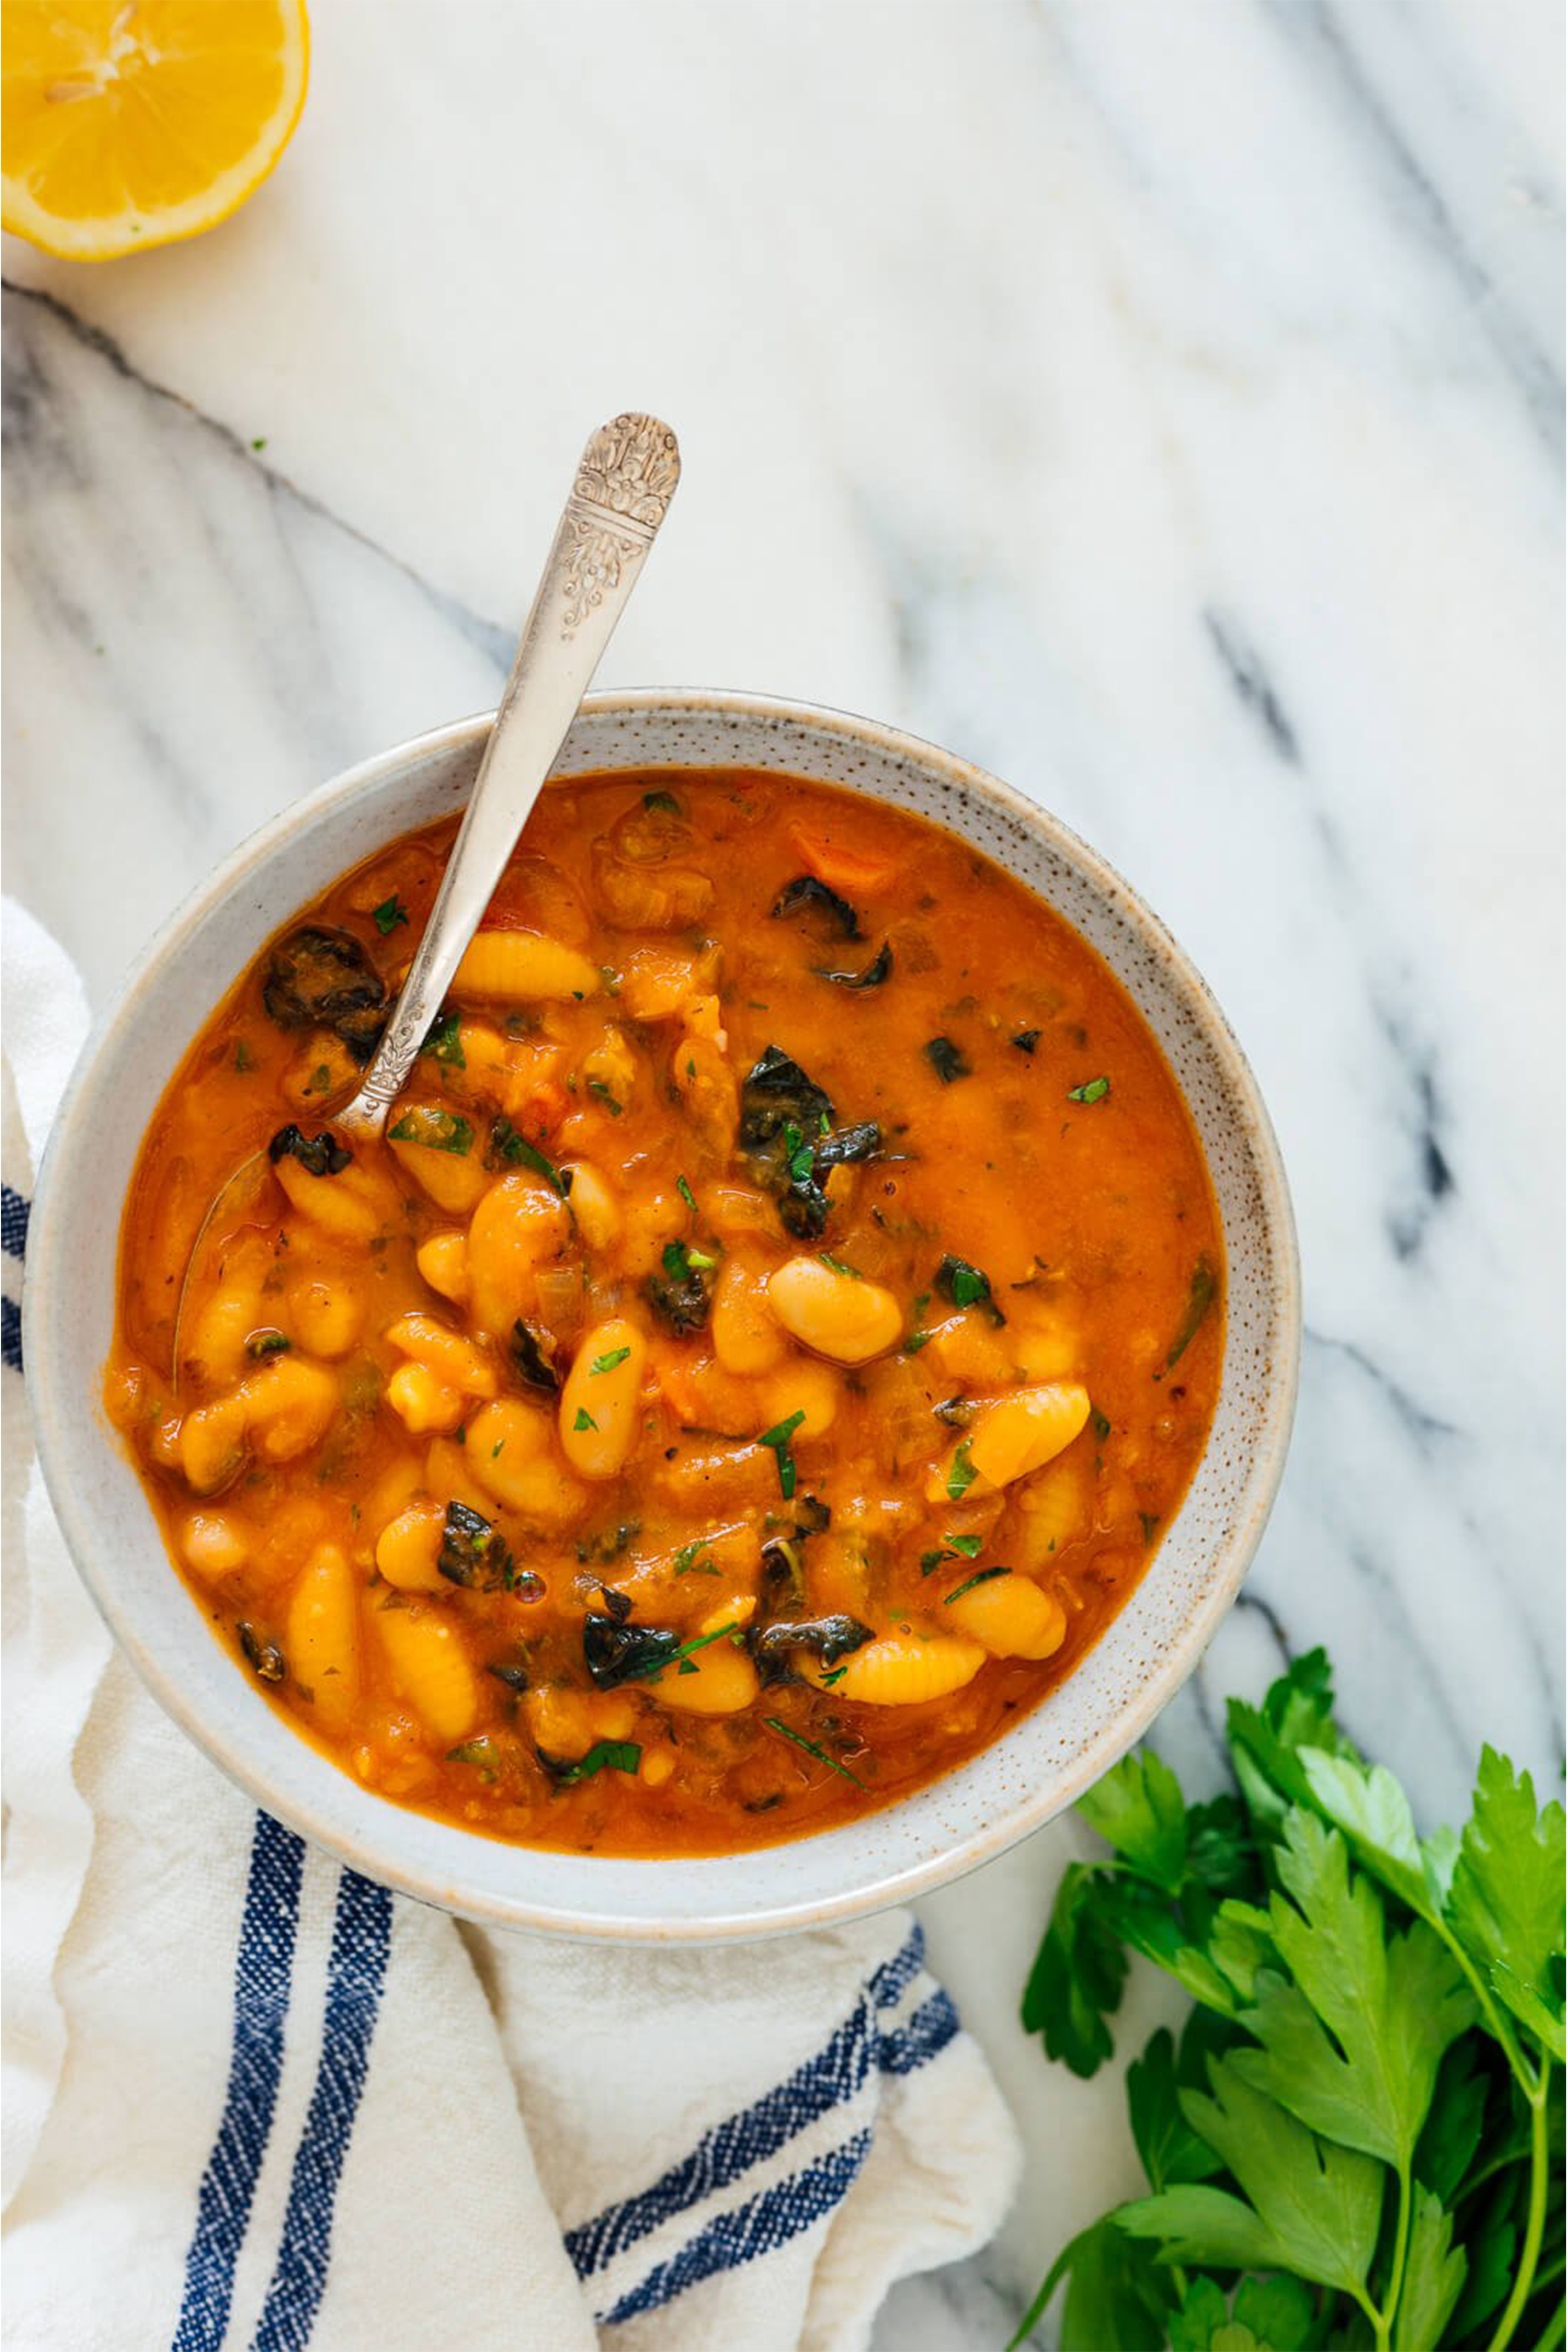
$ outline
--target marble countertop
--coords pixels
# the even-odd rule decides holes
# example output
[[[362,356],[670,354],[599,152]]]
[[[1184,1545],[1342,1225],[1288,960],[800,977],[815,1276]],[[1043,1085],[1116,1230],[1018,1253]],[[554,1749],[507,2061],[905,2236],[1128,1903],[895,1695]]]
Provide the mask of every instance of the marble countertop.
[[[670,416],[686,460],[680,502],[600,681],[749,685],[875,713],[975,757],[1061,812],[1151,897],[1218,990],[1272,1105],[1299,1212],[1309,1323],[1294,1455],[1246,1594],[1159,1735],[1183,1770],[1213,1781],[1221,1699],[1318,1640],[1331,1648],[1351,1732],[1411,1782],[1431,1820],[1459,1812],[1483,1735],[1554,1778],[1561,1750],[1561,25],[1526,1],[1160,0],[603,0],[591,14],[512,0],[315,0],[314,82],[299,137],[272,184],[216,235],[95,271],[6,246],[5,880],[65,941],[98,1002],[177,899],[253,826],[360,754],[493,701],[550,523],[588,425],[626,405]],[[1017,1990],[1062,1862],[1089,1842],[1065,1823],[922,1907],[934,1955],[1023,2123],[1030,2162],[1016,2215],[984,2258],[898,2289],[877,2334],[883,2352],[994,2346],[1060,2241],[1133,2181],[1119,2094],[1051,2069],[1015,2025]]]

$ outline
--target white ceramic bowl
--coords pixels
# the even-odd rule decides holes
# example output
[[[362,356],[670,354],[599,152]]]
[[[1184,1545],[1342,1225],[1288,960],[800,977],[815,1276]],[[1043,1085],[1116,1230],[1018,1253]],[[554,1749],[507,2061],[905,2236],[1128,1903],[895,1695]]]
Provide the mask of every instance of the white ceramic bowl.
[[[472,719],[390,751],[341,777],[259,831],[180,910],[138,964],[79,1062],[48,1146],[30,1232],[23,1338],[41,1456],[54,1506],[80,1573],[120,1644],[163,1707],[255,1800],[374,1879],[494,1926],[643,1942],[734,1940],[841,1920],[919,1894],[989,1859],[1068,1806],[1138,1738],[1192,1670],[1241,1583],[1283,1470],[1294,1403],[1300,1339],[1299,1282],[1291,1210],[1277,1147],[1249,1069],[1208,989],[1168,932],[1106,862],[1049,814],[968,763],[880,725],[831,711],[736,694],[651,691],[589,696],[565,743],[557,771],[736,764],[826,778],[934,818],[974,842],[1072,921],[1114,968],[1161,1043],[1197,1123],[1218,1199],[1229,1265],[1229,1316],[1222,1386],[1209,1446],[1143,1583],[1072,1677],[989,1749],[934,1784],[855,1823],[730,1858],[650,1861],[520,1849],[429,1819],[369,1793],[291,1730],[218,1643],[171,1564],[134,1469],[101,1408],[101,1371],[111,1343],[120,1213],[148,1117],[199,1022],[275,931],[347,868],[397,836],[457,807],[467,795],[490,720]]]

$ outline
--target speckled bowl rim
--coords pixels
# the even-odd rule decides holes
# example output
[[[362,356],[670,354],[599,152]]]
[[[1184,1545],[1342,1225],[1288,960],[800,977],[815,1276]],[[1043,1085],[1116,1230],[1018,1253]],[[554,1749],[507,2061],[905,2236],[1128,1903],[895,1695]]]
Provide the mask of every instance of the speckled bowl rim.
[[[330,1786],[316,1804],[280,1795],[251,1755],[244,1730],[202,1714],[172,1679],[99,1556],[101,1531],[75,1491],[68,1467],[82,1396],[57,1377],[47,1301],[54,1267],[68,1265],[69,1237],[53,1208],[77,1137],[79,1114],[151,976],[185,946],[208,910],[315,819],[370,794],[414,765],[472,749],[493,721],[483,712],[407,740],[347,769],[262,826],[187,897],[136,962],[83,1048],[52,1129],[35,1188],[23,1298],[24,1361],[37,1449],[48,1491],[73,1562],[122,1651],[163,1709],[249,1797],[349,1865],[411,1897],[503,1930],[528,1930],[588,1941],[717,1944],[833,1926],[926,1894],[992,1860],[1069,1807],[1139,1739],[1192,1673],[1234,1600],[1260,1539],[1282,1479],[1296,1404],[1301,1331],[1300,1270],[1293,1213],[1278,1145],[1249,1065],[1211,990],[1168,928],[1108,861],[1047,809],[974,764],[903,731],[825,706],[738,690],[646,688],[588,695],[581,719],[715,717],[833,735],[880,758],[911,763],[956,794],[989,802],[1079,873],[1156,951],[1214,1058],[1247,1139],[1269,1259],[1274,1342],[1264,1377],[1265,1395],[1239,1512],[1215,1552],[1210,1577],[1169,1650],[1069,1763],[947,1849],[826,1895],[797,1891],[774,1904],[690,1918],[679,1910],[682,1857],[655,1866],[671,1873],[670,1912],[622,1920],[517,1896],[503,1899],[456,1872],[437,1878],[399,1856],[399,1824],[429,1818],[374,1799],[375,1835],[358,1837],[337,1822]],[[787,1857],[790,1874],[839,1832],[827,1830],[751,1851]],[[361,1799],[369,1794],[330,1763],[330,1778]],[[497,1842],[456,1829],[457,1842],[493,1849]],[[594,1864],[608,1874],[626,1863],[608,1856]],[[1005,1747],[1012,1730],[969,1764]],[[878,1810],[889,1814],[921,1793]],[[102,1442],[118,1443],[103,1420]]]

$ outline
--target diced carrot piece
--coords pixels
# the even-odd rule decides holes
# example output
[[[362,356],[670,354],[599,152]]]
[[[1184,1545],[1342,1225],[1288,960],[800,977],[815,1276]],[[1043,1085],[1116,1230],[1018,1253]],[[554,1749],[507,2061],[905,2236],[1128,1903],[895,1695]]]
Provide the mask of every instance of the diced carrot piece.
[[[815,836],[798,825],[790,825],[790,837],[809,870],[820,879],[847,897],[885,889],[894,877],[895,868],[891,861]]]

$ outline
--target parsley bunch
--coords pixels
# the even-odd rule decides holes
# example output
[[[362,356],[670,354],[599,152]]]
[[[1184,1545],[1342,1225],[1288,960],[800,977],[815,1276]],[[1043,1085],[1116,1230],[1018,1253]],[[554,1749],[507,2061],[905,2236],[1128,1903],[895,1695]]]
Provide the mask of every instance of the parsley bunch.
[[[1023,1999],[1023,2020],[1055,2057],[1087,2078],[1108,2058],[1131,1949],[1170,1972],[1196,2003],[1179,2040],[1159,2030],[1126,2076],[1130,2127],[1153,2193],[1118,2207],[1063,2248],[1013,2341],[1019,2344],[1064,2284],[1063,2352],[1309,2352],[1337,2346],[1385,2352],[1546,2352],[1563,2341],[1564,1812],[1558,1802],[1538,1811],[1531,1779],[1487,1747],[1466,1827],[1420,1839],[1407,1795],[1386,1769],[1366,1764],[1334,1721],[1330,1668],[1321,1649],[1297,1660],[1258,1707],[1230,1701],[1227,1733],[1237,1792],[1189,1806],[1172,1772],[1149,1751],[1125,1758],[1079,1805],[1115,1859],[1066,1871]]]

